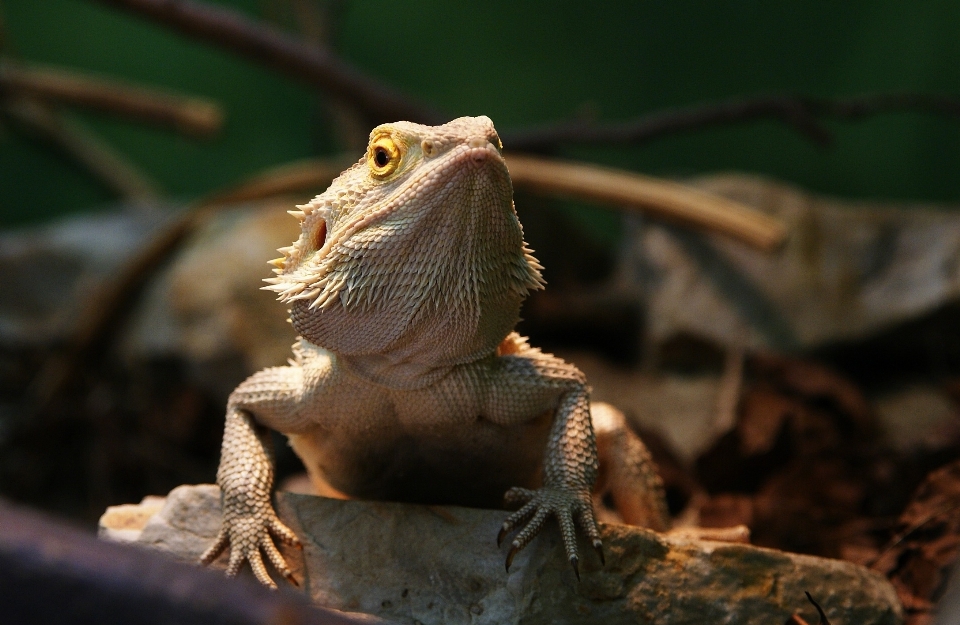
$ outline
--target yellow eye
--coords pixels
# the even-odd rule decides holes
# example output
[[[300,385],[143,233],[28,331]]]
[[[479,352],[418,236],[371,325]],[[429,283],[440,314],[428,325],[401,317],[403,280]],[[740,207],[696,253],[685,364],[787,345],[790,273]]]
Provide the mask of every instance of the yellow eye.
[[[381,136],[373,140],[368,149],[368,163],[374,176],[380,178],[385,177],[394,172],[399,165],[402,157],[402,153],[400,148],[392,138],[388,136]]]

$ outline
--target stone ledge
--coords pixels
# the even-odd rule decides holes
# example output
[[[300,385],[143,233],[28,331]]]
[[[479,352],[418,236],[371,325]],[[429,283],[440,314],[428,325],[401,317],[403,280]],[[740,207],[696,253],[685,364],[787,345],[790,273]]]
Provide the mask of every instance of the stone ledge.
[[[516,559],[509,575],[503,570],[507,545],[498,551],[494,540],[505,513],[500,511],[339,500],[279,492],[278,513],[302,538],[305,550],[288,549],[284,553],[304,591],[318,604],[344,610],[363,612],[401,623],[515,623],[519,624],[625,622],[664,625],[727,623],[742,625],[778,625],[797,611],[811,623],[818,620],[803,594],[809,590],[837,625],[896,625],[902,622],[901,606],[891,585],[880,575],[852,563],[781,552],[746,545],[710,542],[671,537],[629,526],[606,525],[601,528],[608,563],[603,568],[586,544],[581,545],[581,583],[563,557],[558,531],[552,524]],[[215,537],[220,523],[219,491],[215,485],[182,486],[171,492],[163,509],[149,520],[137,539],[139,544],[167,552],[180,559],[194,562]]]

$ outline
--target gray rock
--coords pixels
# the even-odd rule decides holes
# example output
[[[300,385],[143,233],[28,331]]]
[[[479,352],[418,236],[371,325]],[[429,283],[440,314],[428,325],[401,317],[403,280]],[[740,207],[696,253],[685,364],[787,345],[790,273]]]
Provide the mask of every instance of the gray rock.
[[[808,590],[836,625],[894,625],[902,622],[901,606],[892,587],[881,575],[848,562],[785,553],[744,545],[707,542],[665,536],[644,529],[610,524],[602,528],[607,564],[603,568],[585,544],[581,544],[581,583],[563,557],[558,531],[551,525],[516,559],[509,575],[503,570],[507,545],[498,551],[494,540],[505,513],[501,511],[338,500],[279,492],[278,513],[301,537],[305,549],[284,551],[304,589],[317,604],[372,614],[401,623],[619,623],[772,625],[784,622],[796,611],[814,623],[817,617],[803,595]],[[215,537],[219,524],[219,498],[216,486],[182,486],[170,493],[166,506],[147,523],[138,542],[193,562]]]
[[[695,187],[739,201],[776,217],[786,224],[789,236],[783,248],[774,253],[766,254],[719,235],[706,237],[650,220],[630,219],[614,290],[643,304],[648,322],[649,339],[658,344],[681,333],[707,338],[721,345],[797,350],[811,349],[832,342],[861,339],[899,323],[925,314],[960,297],[960,216],[954,206],[842,200],[815,195],[776,181],[742,174],[721,174],[688,180]]]
[[[220,494],[219,488],[215,485],[179,486],[169,493],[165,504],[158,513],[151,517],[142,530],[136,542],[143,545],[169,553],[178,559],[195,563],[210,544],[219,531],[221,517]]]
[[[278,303],[274,293],[261,290],[262,279],[272,275],[268,260],[277,256],[277,248],[288,245],[299,236],[299,224],[285,212],[295,204],[290,199],[220,210],[205,219],[148,287],[119,346],[121,355],[133,361],[173,355],[195,364],[198,381],[214,387],[230,379],[219,391],[227,393],[247,374],[260,369],[286,363],[296,334],[287,320],[286,307]],[[224,363],[242,362],[244,371],[223,370]]]
[[[171,207],[158,207],[148,211],[107,212],[69,217],[55,223],[4,232],[0,232],[0,339],[4,344],[42,347],[58,344],[75,331],[83,313],[100,302],[104,292],[104,285],[121,273],[130,262],[174,217],[176,209]]]

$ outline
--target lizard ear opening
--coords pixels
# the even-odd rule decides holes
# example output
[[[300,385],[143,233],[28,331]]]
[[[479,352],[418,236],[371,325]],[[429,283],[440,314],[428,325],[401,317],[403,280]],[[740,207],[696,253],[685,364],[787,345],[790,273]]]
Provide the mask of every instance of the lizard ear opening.
[[[313,249],[320,250],[324,245],[327,235],[327,226],[325,220],[321,220],[312,235],[311,242]]]

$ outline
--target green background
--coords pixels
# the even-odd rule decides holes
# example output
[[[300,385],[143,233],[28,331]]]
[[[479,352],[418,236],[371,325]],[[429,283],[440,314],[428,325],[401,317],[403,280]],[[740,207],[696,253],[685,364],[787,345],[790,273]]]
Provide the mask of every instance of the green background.
[[[960,2],[825,1],[601,2],[491,0],[481,3],[438,1],[381,2],[365,0],[342,3],[334,34],[337,52],[370,74],[454,116],[487,113],[502,132],[590,112],[602,121],[626,119],[661,109],[763,92],[791,92],[828,97],[883,91],[916,91],[960,94]],[[308,87],[212,47],[173,34],[138,17],[82,0],[0,0],[5,29],[4,51],[18,59],[84,69],[217,99],[227,110],[226,130],[215,140],[197,141],[160,130],[86,113],[72,113],[151,174],[168,194],[183,201],[236,182],[263,168],[306,156],[337,153],[326,114]],[[853,123],[829,123],[837,138],[833,147],[821,150],[777,122],[760,122],[683,134],[637,147],[567,149],[565,154],[619,165],[649,173],[673,176],[724,170],[742,170],[775,176],[822,192],[851,197],[893,198],[956,202],[960,196],[960,120],[917,114],[888,114]],[[43,145],[0,126],[0,227],[39,221],[61,214],[92,209],[111,201],[111,195],[80,168]],[[263,17],[270,11],[270,0],[222,0],[252,16]]]

